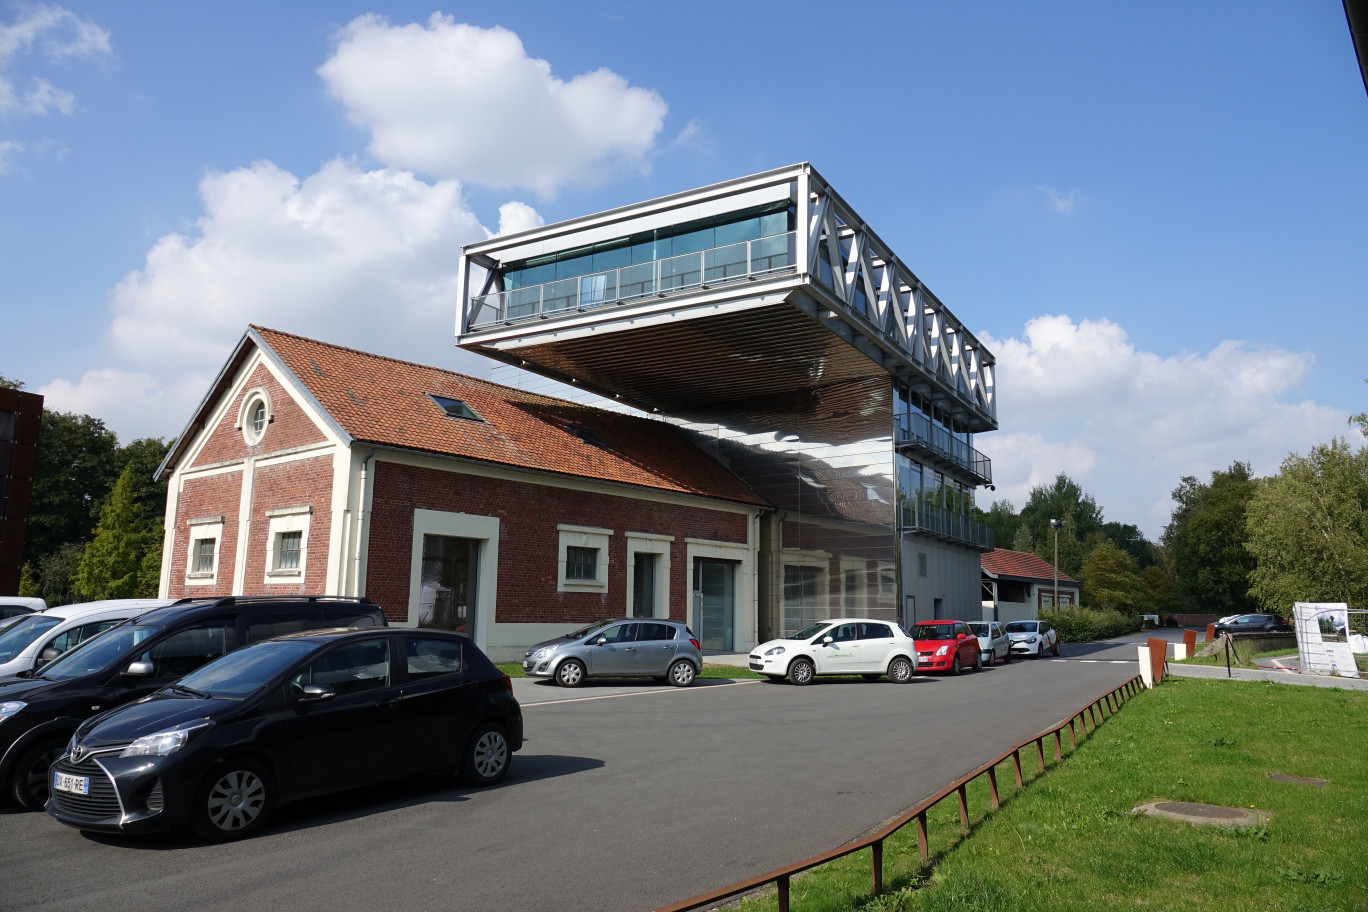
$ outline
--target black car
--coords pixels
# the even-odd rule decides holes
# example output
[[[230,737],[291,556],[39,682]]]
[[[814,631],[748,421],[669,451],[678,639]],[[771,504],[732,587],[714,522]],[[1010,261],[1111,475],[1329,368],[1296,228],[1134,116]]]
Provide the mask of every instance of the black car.
[[[39,669],[0,679],[0,788],[22,806],[41,811],[48,797],[48,770],[81,722],[101,712],[148,695],[215,658],[244,645],[298,630],[344,627],[385,627],[384,611],[366,599],[319,596],[235,597],[185,600],[141,614],[90,639]]]
[[[253,645],[216,660],[145,699],[84,722],[52,769],[49,815],[80,829],[122,833],[158,831],[189,822],[200,836],[215,841],[243,838],[260,830],[275,806],[299,798],[422,773],[458,771],[470,785],[490,785],[502,780],[523,740],[522,716],[510,682],[468,638],[450,631],[389,629],[367,631],[322,631],[294,634]]]
[[[1279,616],[1270,614],[1245,614],[1236,616],[1228,621],[1214,625],[1216,634],[1232,633],[1271,632],[1290,632],[1294,629],[1285,623]]]

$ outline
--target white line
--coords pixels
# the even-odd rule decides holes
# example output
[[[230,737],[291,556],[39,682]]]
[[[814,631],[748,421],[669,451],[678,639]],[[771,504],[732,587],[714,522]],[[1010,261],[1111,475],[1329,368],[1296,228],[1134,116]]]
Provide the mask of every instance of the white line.
[[[521,703],[523,709],[536,706],[590,701],[597,700],[664,694],[674,694],[690,692],[695,688],[672,688],[619,694],[608,694],[596,696]],[[705,691],[728,686],[738,686],[762,683],[758,680],[732,681],[726,684],[710,685],[696,689],[698,691]]]
[[[1095,663],[1099,663],[1100,660],[1076,660],[1082,663],[1087,663],[1091,664]]]

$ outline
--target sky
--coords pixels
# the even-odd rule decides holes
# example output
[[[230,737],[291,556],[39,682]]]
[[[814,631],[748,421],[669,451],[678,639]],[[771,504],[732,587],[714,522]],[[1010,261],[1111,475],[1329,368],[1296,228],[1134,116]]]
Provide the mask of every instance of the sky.
[[[1000,429],[974,441],[993,461],[996,490],[978,492],[981,507],[1006,498],[1019,510],[1031,489],[1065,471],[1097,499],[1106,519],[1135,524],[1156,539],[1174,508],[1169,495],[1185,474],[1205,479],[1239,459],[1270,475],[1287,455],[1350,433],[1347,416],[1368,409],[1368,168],[1368,102],[1340,0],[1220,3],[865,3],[839,11],[824,3],[448,3],[45,3],[0,1],[0,373],[45,396],[47,407],[99,416],[122,440],[179,434],[249,322],[485,377],[493,365],[452,345],[461,244],[808,160],[996,356]]]

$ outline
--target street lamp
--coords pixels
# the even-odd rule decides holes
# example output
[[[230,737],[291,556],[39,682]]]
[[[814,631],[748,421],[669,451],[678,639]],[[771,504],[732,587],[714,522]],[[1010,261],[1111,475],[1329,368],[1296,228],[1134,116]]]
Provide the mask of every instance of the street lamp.
[[[1054,561],[1053,565],[1054,577],[1054,597],[1053,606],[1055,610],[1059,610],[1058,561],[1058,530],[1063,527],[1064,523],[1062,520],[1051,518],[1050,523],[1054,537]]]

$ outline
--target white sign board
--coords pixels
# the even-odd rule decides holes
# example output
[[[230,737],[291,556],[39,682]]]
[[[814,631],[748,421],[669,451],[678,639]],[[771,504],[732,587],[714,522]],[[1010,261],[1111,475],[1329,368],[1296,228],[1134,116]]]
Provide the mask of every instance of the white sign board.
[[[1348,610],[1346,603],[1299,603],[1294,605],[1294,620],[1298,645],[1300,666],[1303,672],[1351,677],[1360,677],[1349,641]]]

